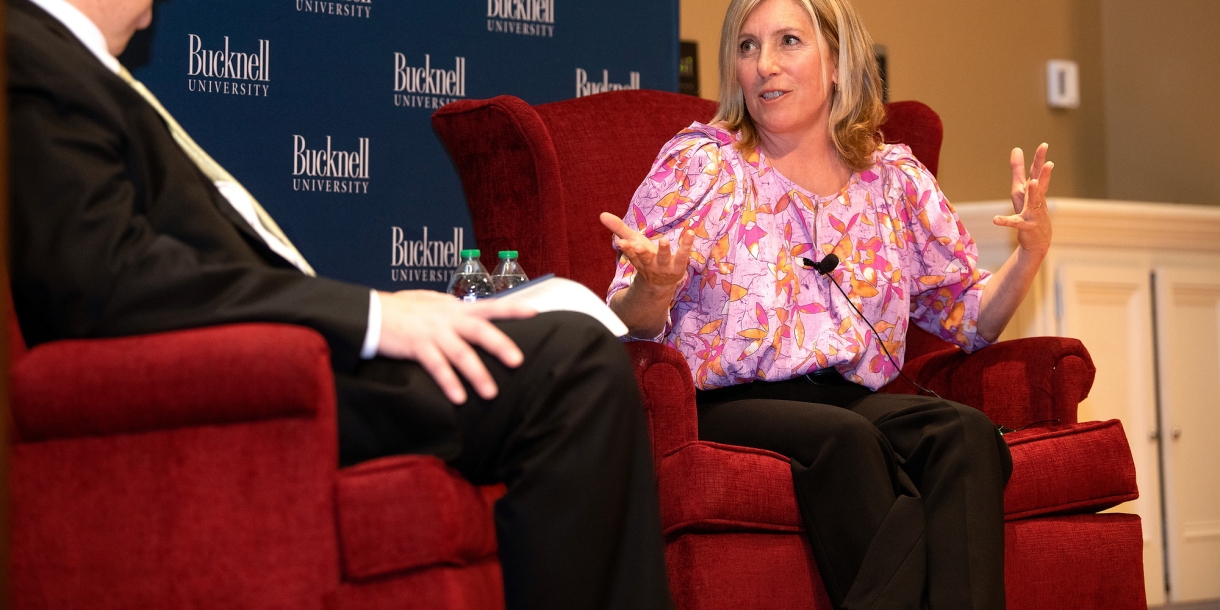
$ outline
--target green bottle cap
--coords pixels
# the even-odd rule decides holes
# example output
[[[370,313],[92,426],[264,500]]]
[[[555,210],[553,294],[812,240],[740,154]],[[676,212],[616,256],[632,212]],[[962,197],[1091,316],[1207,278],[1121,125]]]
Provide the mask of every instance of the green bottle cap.
[[[509,259],[514,259],[518,258],[518,251],[512,250],[507,250],[503,251],[499,251],[498,256],[502,259],[508,258]]]
[[[481,256],[481,251],[477,249],[466,249],[460,251],[460,258],[476,258]]]

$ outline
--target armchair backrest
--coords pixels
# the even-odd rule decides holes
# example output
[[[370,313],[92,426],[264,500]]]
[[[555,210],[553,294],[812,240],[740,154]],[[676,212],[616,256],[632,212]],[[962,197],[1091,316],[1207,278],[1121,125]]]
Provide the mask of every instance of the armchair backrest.
[[[609,234],[597,219],[604,210],[621,216],[661,147],[679,131],[696,121],[708,123],[716,112],[716,103],[698,98],[659,91],[640,90],[612,92],[535,106],[511,96],[453,102],[435,112],[432,124],[449,151],[461,177],[478,241],[487,263],[494,262],[496,250],[515,249],[528,276],[552,273],[579,281],[598,294],[604,294],[614,274],[614,257]],[[920,102],[897,102],[886,105],[890,120],[881,128],[887,142],[904,142],[935,175],[943,131],[940,118]]]
[[[557,154],[567,219],[567,242],[571,277],[589,287],[598,295],[604,294],[614,275],[615,256],[611,246],[611,236],[597,218],[604,210],[622,216],[661,147],[677,133],[695,121],[708,122],[715,115],[716,105],[708,100],[655,91],[629,91],[611,95],[598,95],[541,105],[535,108],[550,134]]]
[[[938,176],[938,163],[943,137],[943,124],[938,114],[925,104],[917,101],[899,101],[886,104],[887,119],[880,129],[885,143],[903,143],[910,147],[916,158],[925,165],[933,176]]]

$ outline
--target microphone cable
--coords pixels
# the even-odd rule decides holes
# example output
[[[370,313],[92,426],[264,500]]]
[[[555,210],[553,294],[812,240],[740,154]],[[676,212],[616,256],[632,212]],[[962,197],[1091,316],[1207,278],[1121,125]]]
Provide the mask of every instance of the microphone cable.
[[[820,261],[816,263],[808,258],[799,258],[798,262],[804,267],[813,269],[821,275],[826,276],[830,283],[842,294],[844,298],[861,320],[865,321],[877,339],[879,345],[891,363],[898,371],[900,376],[919,390],[941,400],[945,400],[935,392],[921,385],[906,375],[888,350],[878,332],[870,321],[862,313],[850,299],[840,285],[829,276],[830,272],[837,268],[840,262],[838,256],[832,253],[827,255]]]

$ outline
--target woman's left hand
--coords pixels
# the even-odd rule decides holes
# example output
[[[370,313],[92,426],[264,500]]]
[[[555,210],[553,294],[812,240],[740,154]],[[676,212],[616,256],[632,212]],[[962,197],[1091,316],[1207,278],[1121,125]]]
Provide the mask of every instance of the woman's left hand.
[[[1049,187],[1054,164],[1045,160],[1049,144],[1043,143],[1037,149],[1027,180],[1024,165],[1024,154],[1020,148],[1014,148],[1010,156],[1013,180],[1011,194],[1015,214],[1008,216],[994,216],[993,221],[995,225],[1015,228],[1018,232],[1018,242],[1020,249],[1042,257],[1049,249],[1052,235],[1050,219],[1046,204],[1046,194]]]

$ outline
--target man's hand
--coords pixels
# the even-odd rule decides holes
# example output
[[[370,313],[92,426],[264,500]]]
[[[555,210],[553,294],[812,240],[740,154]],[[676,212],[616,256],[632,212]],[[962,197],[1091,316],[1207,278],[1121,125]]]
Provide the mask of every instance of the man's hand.
[[[537,312],[523,305],[495,300],[463,303],[451,295],[428,290],[412,290],[393,293],[379,292],[382,309],[382,323],[378,353],[391,358],[414,360],[424,367],[449,399],[457,405],[467,400],[466,392],[454,368],[471,383],[478,395],[485,399],[494,398],[499,389],[472,346],[481,347],[509,367],[519,366],[524,358],[521,351],[508,336],[491,324],[490,320],[530,318]]]

